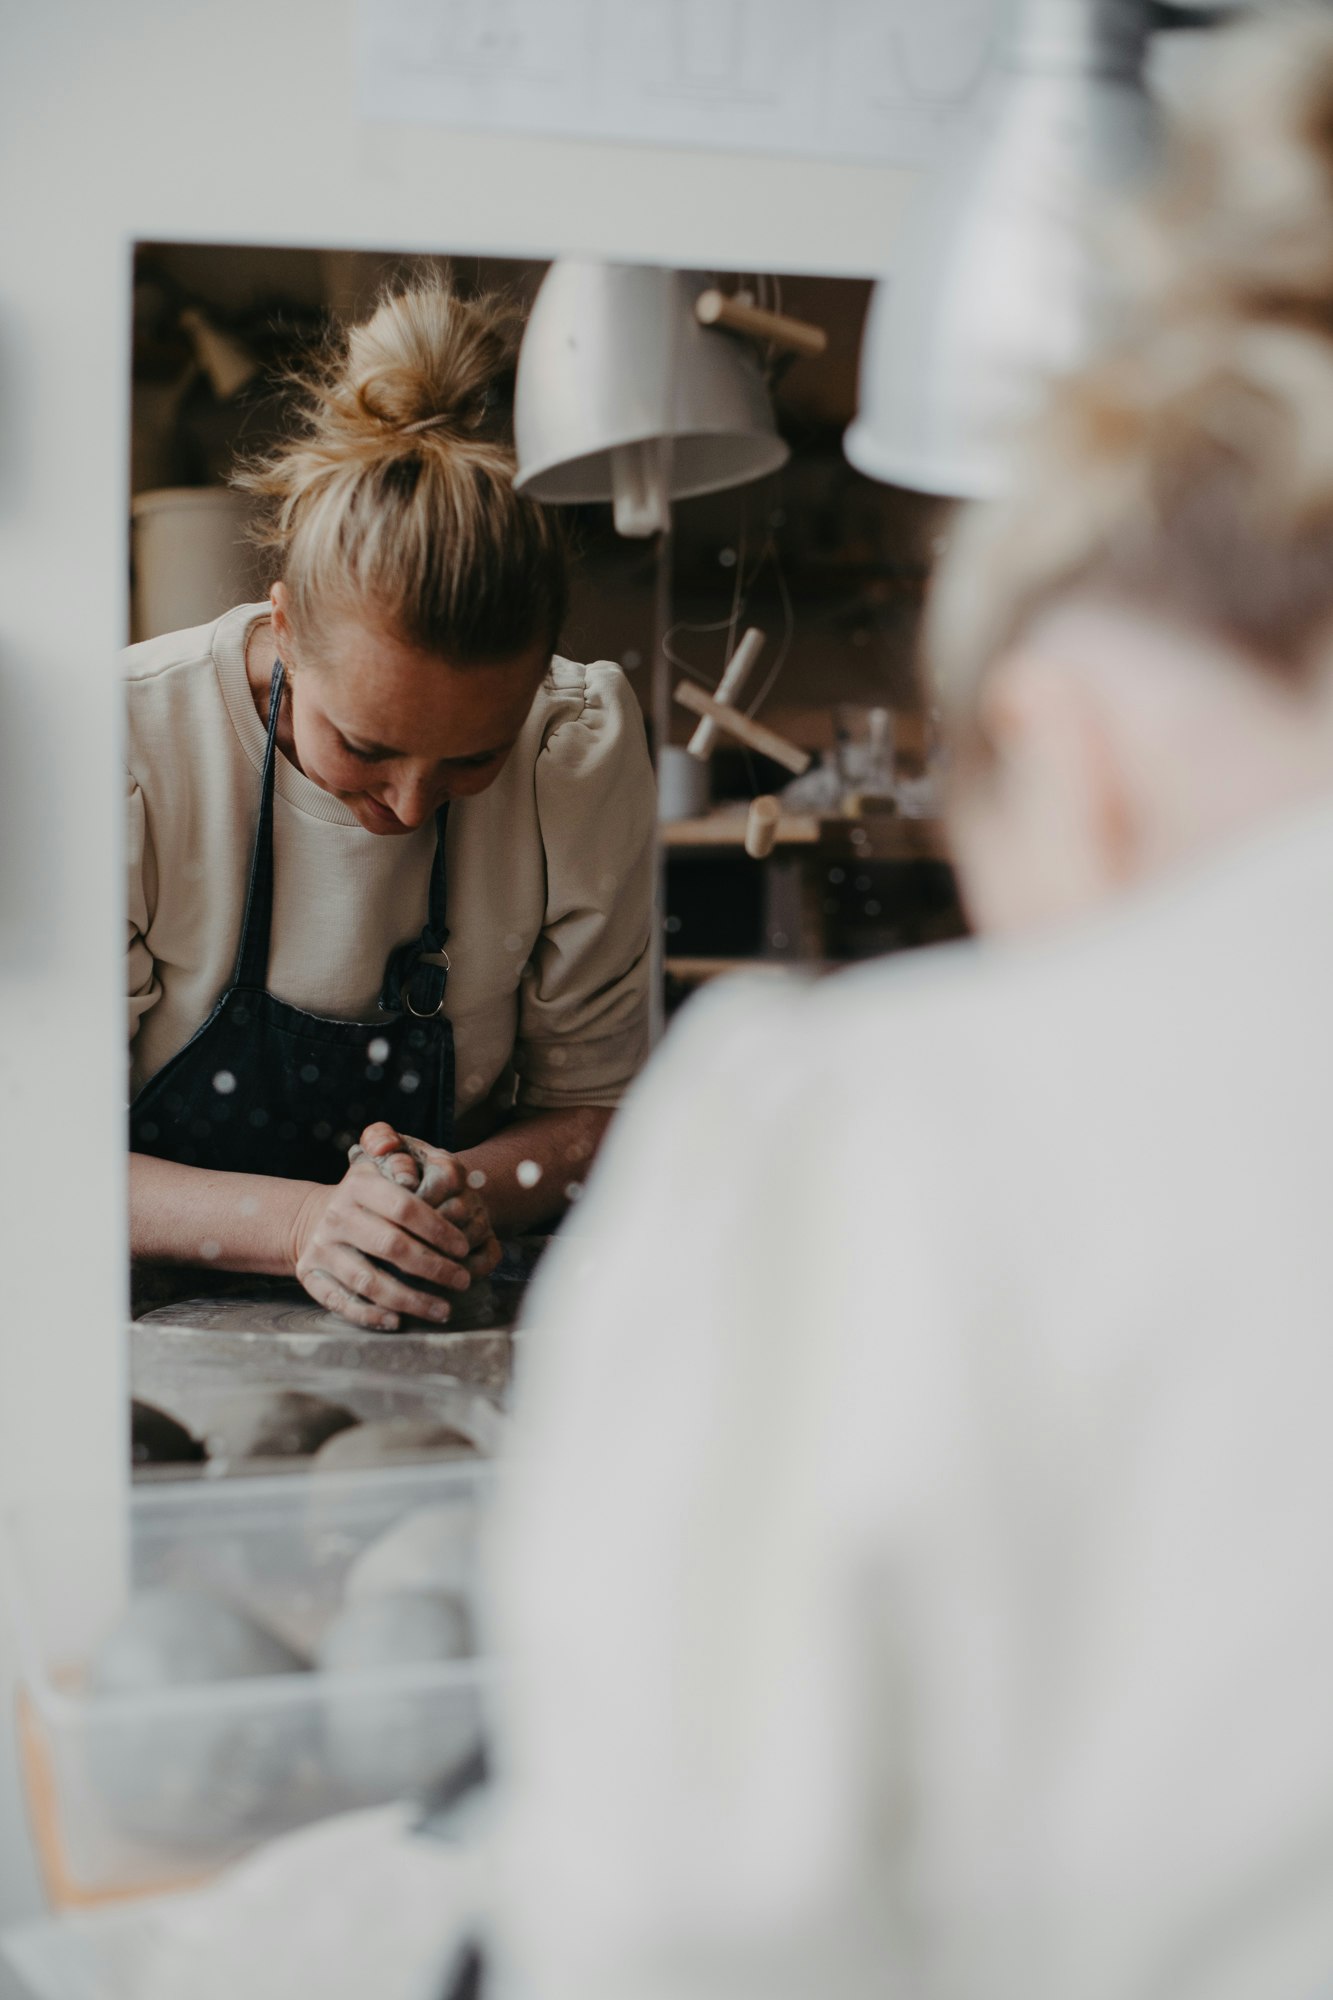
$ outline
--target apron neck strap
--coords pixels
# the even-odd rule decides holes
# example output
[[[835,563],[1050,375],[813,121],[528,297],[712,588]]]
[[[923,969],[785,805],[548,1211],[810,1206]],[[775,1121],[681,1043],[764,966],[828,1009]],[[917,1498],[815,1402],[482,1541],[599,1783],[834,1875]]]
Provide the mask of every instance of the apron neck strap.
[[[381,1011],[396,1014],[406,1012],[424,1020],[442,1013],[449,968],[447,946],[447,906],[446,837],[449,807],[447,801],[436,813],[436,848],[431,872],[427,921],[418,939],[396,947],[388,959],[379,1005]],[[427,955],[440,963],[428,962]]]
[[[274,878],[273,857],[273,804],[278,722],[280,718],[285,675],[282,660],[276,660],[271,678],[266,746],[262,770],[260,806],[253,847],[246,905],[232,985],[262,990],[267,988]]]
[[[407,1012],[424,1019],[441,1014],[448,974],[447,885],[445,855],[448,803],[436,815],[436,847],[430,879],[428,917],[419,938],[396,947],[387,962],[379,1009],[396,1014]],[[273,832],[276,751],[285,675],[282,661],[277,660],[271,680],[266,745],[262,771],[260,806],[253,848],[247,899],[232,985],[264,991],[267,987],[274,881]]]

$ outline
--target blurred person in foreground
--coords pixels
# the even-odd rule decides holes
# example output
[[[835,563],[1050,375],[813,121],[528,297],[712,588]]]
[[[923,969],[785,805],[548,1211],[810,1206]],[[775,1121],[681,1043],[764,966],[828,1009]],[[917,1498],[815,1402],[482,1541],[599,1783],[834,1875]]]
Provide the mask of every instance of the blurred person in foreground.
[[[537,2000],[798,2000],[905,1994],[1015,2000],[1308,2000],[1333,1991],[1333,165],[1333,23],[1239,38],[1152,221],[1162,269],[1138,334],[1056,393],[1011,498],[962,519],[935,589],[927,649],[953,719],[955,852],[981,941],[802,988],[734,985],[695,1005],[638,1091],[539,1294],[524,1367],[518,1442],[495,1558],[497,1637],[518,1671],[508,1702],[497,1992]]]

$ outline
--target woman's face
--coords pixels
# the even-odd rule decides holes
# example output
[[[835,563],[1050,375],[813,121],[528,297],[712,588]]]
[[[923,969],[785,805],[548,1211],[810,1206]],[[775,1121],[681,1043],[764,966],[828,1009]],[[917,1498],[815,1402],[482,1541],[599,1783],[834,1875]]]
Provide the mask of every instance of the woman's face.
[[[296,764],[308,778],[345,804],[369,832],[404,835],[424,825],[447,800],[479,794],[495,781],[518,738],[550,660],[546,648],[535,648],[509,661],[463,668],[419,650],[373,622],[346,613],[329,620],[310,649],[295,645],[280,585],[274,591],[274,630],[279,652],[289,666],[291,740]]]

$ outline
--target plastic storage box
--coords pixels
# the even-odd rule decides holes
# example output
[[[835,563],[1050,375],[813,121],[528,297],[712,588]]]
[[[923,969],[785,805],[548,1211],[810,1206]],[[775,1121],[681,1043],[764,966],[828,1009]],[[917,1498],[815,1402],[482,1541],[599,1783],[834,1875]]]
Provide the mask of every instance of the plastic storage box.
[[[21,1657],[20,1732],[24,1776],[36,1841],[53,1901],[64,1905],[165,1889],[198,1879],[267,1838],[323,1815],[411,1794],[446,1776],[476,1750],[492,1668],[476,1658],[331,1673],[317,1669],[114,1697],[90,1692],[86,1677],[103,1631],[78,1632],[68,1584],[86,1524],[48,1511],[8,1522],[7,1570]],[[483,1465],[465,1462],[379,1471],[139,1487],[129,1499],[129,1594],[165,1586],[200,1591],[250,1615],[307,1659],[344,1603],[353,1565],[392,1530],[400,1544],[408,1515],[426,1523],[432,1586],[455,1593],[474,1611],[479,1521],[495,1475]]]

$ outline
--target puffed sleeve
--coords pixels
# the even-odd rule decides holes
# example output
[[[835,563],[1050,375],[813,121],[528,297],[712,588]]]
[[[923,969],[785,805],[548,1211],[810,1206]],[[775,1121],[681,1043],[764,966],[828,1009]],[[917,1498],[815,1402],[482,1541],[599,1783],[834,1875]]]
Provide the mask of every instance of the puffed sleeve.
[[[127,775],[127,847],[128,887],[127,989],[129,1010],[129,1041],[133,1043],[141,1020],[159,998],[161,989],[146,936],[156,898],[156,863],[148,833],[142,791],[132,775]]]
[[[523,982],[515,1054],[519,1105],[533,1109],[556,1109],[577,1104],[615,1106],[646,1057],[648,1045],[649,943],[653,889],[654,787],[642,716],[622,670],[606,662],[566,669],[534,776],[546,874],[546,916]]]

